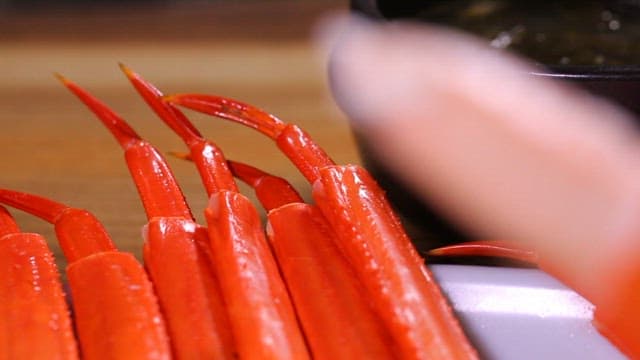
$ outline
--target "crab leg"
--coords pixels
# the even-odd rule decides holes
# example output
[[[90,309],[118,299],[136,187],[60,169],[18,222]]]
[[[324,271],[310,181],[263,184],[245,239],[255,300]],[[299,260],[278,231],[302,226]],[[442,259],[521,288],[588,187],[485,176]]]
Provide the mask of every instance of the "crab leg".
[[[250,359],[307,359],[308,355],[304,339],[298,325],[294,310],[274,259],[267,243],[257,211],[248,199],[240,194],[220,150],[213,144],[202,138],[198,132],[179,111],[161,102],[159,91],[130,70],[123,67],[125,73],[139,92],[164,122],[168,124],[186,143],[203,179],[210,201],[205,213],[208,224],[211,254],[219,278],[223,296],[229,311],[232,329],[240,357]]]
[[[533,264],[538,264],[539,260],[536,252],[530,249],[523,248],[514,242],[501,241],[497,240],[480,240],[478,241],[470,241],[459,244],[455,244],[430,250],[428,254],[432,256],[476,256],[497,257],[515,260]]]
[[[66,303],[58,271],[52,254],[42,236],[32,233],[22,233],[13,219],[6,209],[0,205],[0,320],[0,359],[79,359],[68,307]]]
[[[229,359],[234,357],[233,339],[228,329],[228,318],[208,256],[200,244],[207,242],[206,230],[195,223],[181,190],[163,157],[147,142],[141,139],[127,123],[105,105],[81,88],[68,80],[61,78],[66,87],[70,90],[93,111],[114,136],[124,150],[127,164],[139,193],[149,221],[144,230],[145,240],[143,254],[146,266],[154,283],[161,307],[166,318],[175,356],[182,359],[205,358]]]
[[[75,320],[83,358],[90,359],[124,358],[167,359],[171,356],[168,339],[152,286],[148,279],[144,270],[131,253],[118,252],[102,225],[94,216],[85,210],[71,208],[64,205],[35,195],[0,189],[0,202],[15,207],[39,217],[53,224],[62,250],[68,262],[67,275],[72,294]]]
[[[305,203],[289,183],[281,178],[270,175],[245,164],[229,161],[230,167],[235,176],[252,187],[268,213],[267,233],[291,295],[314,358],[321,359],[394,359],[391,339],[378,316],[374,313],[365,295],[362,285],[337,247],[334,232],[316,207]]]
[[[398,347],[401,357],[409,359],[430,358],[469,359],[478,356],[466,338],[453,312],[424,262],[419,256],[376,182],[365,170],[357,166],[338,166],[297,126],[285,123],[274,116],[249,105],[216,96],[187,94],[167,97],[165,101],[209,114],[245,124],[273,139],[284,153],[313,185],[313,196],[318,206],[340,239],[339,245],[367,290],[377,312],[391,332]]]

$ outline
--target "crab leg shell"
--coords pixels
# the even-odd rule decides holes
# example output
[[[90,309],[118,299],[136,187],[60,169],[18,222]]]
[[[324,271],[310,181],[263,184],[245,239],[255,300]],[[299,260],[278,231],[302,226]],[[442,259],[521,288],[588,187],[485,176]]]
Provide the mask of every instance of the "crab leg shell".
[[[164,158],[152,145],[140,138],[128,124],[104,104],[75,84],[64,78],[63,83],[88,106],[111,132],[125,151],[125,158],[149,220],[147,227],[144,251],[145,263],[155,285],[173,343],[174,354],[178,358],[190,359],[195,354],[201,354],[206,358],[211,355],[216,354],[224,358],[230,358],[234,355],[228,322],[219,291],[216,278],[208,261],[211,255],[202,248],[202,232],[198,231],[185,198]],[[184,329],[190,329],[191,336],[182,336]],[[178,287],[175,283],[189,284],[190,288]],[[207,301],[191,301],[195,298],[208,299]],[[168,244],[169,239],[173,239],[177,244]],[[195,333],[196,329],[203,333]],[[181,298],[186,301],[176,301]]]
[[[171,359],[171,353],[169,342],[152,285],[143,269],[134,256],[128,253],[112,251],[92,254],[67,266],[67,275],[74,303],[75,320],[82,349],[83,359]]]
[[[408,359],[432,357],[462,359],[477,358],[477,354],[465,336],[449,305],[423,261],[419,256],[387,201],[382,190],[364,169],[354,166],[335,166],[329,157],[313,141],[310,137],[296,126],[288,124],[254,107],[229,99],[207,95],[182,94],[165,97],[165,101],[243,124],[256,129],[274,140],[284,153],[313,185],[313,195],[319,208],[340,238],[339,245],[368,291],[376,310],[392,333],[402,357]]]
[[[239,162],[229,160],[227,162],[232,173],[242,181],[251,186],[265,210],[270,211],[279,207],[292,203],[303,203],[304,201],[298,193],[289,182],[282,178],[271,175],[256,168]]]
[[[392,332],[404,358],[432,358],[462,359],[477,358],[476,353],[466,338],[452,310],[433,277],[402,228],[400,222],[382,196],[383,192],[365,170],[356,166],[331,166],[320,169],[321,178],[313,184],[313,196],[326,218],[340,237],[340,247],[358,271],[361,279],[365,285],[378,312]]]
[[[304,130],[293,124],[288,124],[276,117],[250,105],[234,100],[213,95],[185,94],[165,96],[163,101],[179,105],[211,115],[216,116],[248,126],[273,139],[281,150],[311,183],[319,177],[319,169],[325,166],[335,165],[333,161],[322,148],[318,146]]]
[[[31,194],[4,189],[0,189],[0,202],[22,210],[40,218],[54,225],[58,241],[68,263],[72,263],[82,258],[95,253],[117,250],[111,239],[103,226],[95,216],[86,210],[70,207],[46,198]]]
[[[269,211],[267,233],[279,263],[291,295],[314,358],[321,359],[389,359],[394,358],[391,338],[378,317],[372,310],[369,300],[361,284],[333,241],[335,234],[318,209],[314,206],[302,203],[293,203]]]
[[[88,107],[114,136],[125,152],[125,158],[130,172],[139,193],[148,218],[159,216],[193,218],[183,195],[162,155],[147,142],[142,139],[123,119],[103,103],[73,82],[59,75],[58,76],[62,83]]]
[[[287,291],[265,238],[260,220],[254,207],[247,198],[240,194],[222,153],[214,144],[204,139],[180,111],[162,102],[159,90],[125,67],[125,73],[133,84],[163,121],[169,125],[187,144],[210,197],[209,205],[205,211],[210,239],[210,249],[213,263],[229,313],[232,329],[240,358],[251,359],[308,359],[308,353]]]
[[[85,210],[72,208],[45,198],[30,194],[0,189],[0,202],[6,203],[37,216],[55,224],[56,233],[69,263],[66,269],[72,296],[76,327],[83,358],[90,359],[121,358],[135,358],[168,359],[171,355],[168,338],[152,286],[143,268],[131,254],[118,252],[101,223],[91,214]]]
[[[213,257],[221,287],[230,316],[231,324],[240,358],[247,359],[308,359],[309,357],[287,290],[280,276],[279,270],[268,246],[257,211],[248,199],[237,192],[222,191],[212,195],[205,213],[207,221]]]
[[[153,218],[144,228],[144,255],[145,263],[155,284],[171,284],[171,286],[156,286],[156,290],[164,308],[172,310],[166,312],[167,321],[171,323],[169,333],[175,348],[180,349],[175,352],[178,358],[189,359],[234,359],[234,344],[230,331],[221,331],[219,327],[228,325],[228,317],[220,293],[217,281],[214,277],[208,252],[198,251],[199,244],[208,243],[208,237],[205,230],[194,222],[183,218],[164,218]],[[186,319],[193,319],[199,317],[199,321],[180,321]]]
[[[531,249],[526,249],[513,242],[494,240],[480,240],[476,241],[471,241],[442,247],[430,250],[428,254],[432,256],[483,256],[505,258],[534,264],[538,264],[539,261],[537,253]]]
[[[21,233],[16,223],[4,207],[0,207],[0,320],[0,359],[79,359],[78,352],[69,311],[54,258],[43,237],[33,233]]]
[[[5,207],[0,206],[0,237],[4,236],[9,234],[20,233],[20,229],[14,219]]]
[[[316,206],[305,204],[300,196],[286,180],[242,163],[229,161],[230,167],[235,176],[252,187],[268,214],[267,234],[286,283],[314,358],[321,359],[393,359],[391,338],[378,317],[374,314],[360,282],[356,277],[352,269],[335,244],[335,234]]]
[[[221,150],[216,146],[202,137],[200,133],[192,124],[181,111],[162,101],[162,93],[153,85],[125,66],[121,65],[123,71],[138,92],[164,123],[179,135],[189,148],[191,157],[196,165],[209,197],[216,192],[222,190],[239,191],[228,168],[226,160]]]

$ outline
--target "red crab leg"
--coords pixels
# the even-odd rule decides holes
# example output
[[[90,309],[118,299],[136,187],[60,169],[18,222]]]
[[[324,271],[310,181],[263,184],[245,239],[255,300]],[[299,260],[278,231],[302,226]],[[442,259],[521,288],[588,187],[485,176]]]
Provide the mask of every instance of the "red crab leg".
[[[232,100],[214,96],[189,94],[166,97],[166,101],[230,120],[239,122],[254,128],[273,139],[284,153],[313,185],[313,196],[319,208],[340,238],[340,247],[366,288],[377,312],[391,332],[403,358],[438,358],[461,359],[476,358],[477,354],[466,338],[453,312],[424,262],[419,256],[384,196],[384,192],[364,169],[357,166],[336,166],[326,154],[297,126],[285,123],[275,117],[249,105]]]
[[[304,201],[297,191],[293,187],[289,182],[279,177],[271,175],[256,168],[239,162],[231,161],[227,161],[232,174],[239,179],[253,188],[262,206],[268,211],[272,210],[291,203],[303,203]]]
[[[93,215],[84,210],[72,208],[38,196],[8,190],[0,189],[0,202],[10,205],[37,216],[55,225],[56,233],[63,251],[68,260],[67,273],[73,299],[75,321],[83,357],[88,359],[135,358],[169,359],[171,354],[168,340],[162,319],[153,290],[144,270],[131,254],[118,252],[103,227]]]
[[[538,256],[536,252],[530,249],[526,249],[519,246],[515,242],[511,242],[494,240],[481,240],[479,241],[472,241],[451,245],[430,250],[428,254],[434,256],[475,256],[496,257],[510,259],[534,264],[538,264]]]
[[[0,206],[0,238],[6,235],[13,234],[21,232],[17,224],[14,219],[4,206]]]
[[[336,245],[335,235],[329,225],[316,207],[305,203],[289,183],[281,178],[270,175],[248,165],[229,161],[230,167],[236,176],[254,188],[260,201],[268,212],[267,234],[290,292],[313,356],[317,358],[356,359],[393,359],[392,341],[378,316],[373,312],[360,282]]]
[[[205,113],[240,123],[252,128],[273,139],[284,153],[310,182],[316,181],[320,176],[319,172],[321,168],[335,164],[327,154],[301,129],[294,125],[285,123],[276,117],[252,106],[231,99],[210,95],[201,95],[190,94],[170,96],[163,98],[167,102],[174,103]]]
[[[229,310],[232,329],[240,358],[307,359],[308,355],[304,339],[299,328],[293,307],[275,261],[267,244],[257,211],[248,199],[239,193],[222,153],[215,145],[203,139],[197,131],[179,111],[171,108],[160,101],[160,92],[133,72],[125,68],[125,72],[136,88],[161,118],[182,137],[189,147],[192,157],[196,163],[211,199],[205,213],[209,228],[211,255],[216,268],[225,302]]]
[[[187,219],[193,218],[182,193],[172,177],[166,177],[171,172],[161,155],[149,144],[140,138],[134,130],[104,104],[81,88],[64,77],[57,75],[63,84],[93,111],[114,136],[125,151],[126,160],[131,174],[140,194],[148,219],[159,216],[168,217],[179,217]]]
[[[227,166],[224,156],[218,147],[202,138],[201,134],[179,110],[161,101],[162,93],[156,88],[130,69],[121,64],[121,68],[135,88],[147,103],[156,113],[174,132],[180,136],[190,149],[190,154],[200,173],[209,197],[215,192],[224,191],[238,192],[238,188]]]
[[[176,357],[188,359],[200,356],[206,358],[233,358],[234,353],[232,336],[228,329],[228,318],[208,256],[201,245],[207,238],[206,231],[194,222],[190,210],[178,185],[165,160],[155,148],[139,137],[127,123],[100,101],[72,82],[62,78],[64,84],[88,106],[111,132],[125,151],[126,161],[145,208],[149,222],[145,228],[144,258],[159,297],[160,303],[166,318]]]
[[[3,322],[0,326],[0,359],[78,359],[78,352],[69,311],[62,288],[59,274],[52,254],[42,236],[32,233],[22,233],[13,219],[6,209],[0,205],[0,318]]]
[[[9,190],[0,189],[0,202],[27,212],[55,225],[56,234],[62,250],[68,263],[73,263],[83,258],[96,253],[114,251],[118,251],[104,228],[94,216],[85,210],[73,208],[45,198],[30,194]],[[82,241],[78,238],[82,236]]]

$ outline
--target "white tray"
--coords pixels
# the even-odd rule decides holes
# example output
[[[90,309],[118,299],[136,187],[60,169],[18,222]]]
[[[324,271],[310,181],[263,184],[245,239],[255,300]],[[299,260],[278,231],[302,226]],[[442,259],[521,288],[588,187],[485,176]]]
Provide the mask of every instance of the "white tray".
[[[589,302],[550,276],[536,269],[528,269],[451,265],[432,265],[431,268],[464,326],[469,337],[480,353],[482,358],[492,359],[604,359],[608,360],[627,359],[608,340],[598,333],[591,323],[594,307]]]

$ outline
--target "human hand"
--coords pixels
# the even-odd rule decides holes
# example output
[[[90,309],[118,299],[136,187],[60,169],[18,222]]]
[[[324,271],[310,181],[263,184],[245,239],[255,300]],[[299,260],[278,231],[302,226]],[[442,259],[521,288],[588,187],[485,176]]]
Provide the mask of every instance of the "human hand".
[[[619,304],[621,294],[639,297],[640,229],[640,137],[632,124],[632,116],[609,103],[564,84],[530,75],[534,67],[522,60],[492,49],[469,36],[435,27],[392,23],[380,25],[356,19],[339,33],[332,55],[332,80],[336,99],[353,123],[357,132],[365,137],[379,159],[411,188],[453,220],[481,238],[516,240],[536,249],[547,266],[595,304]]]

